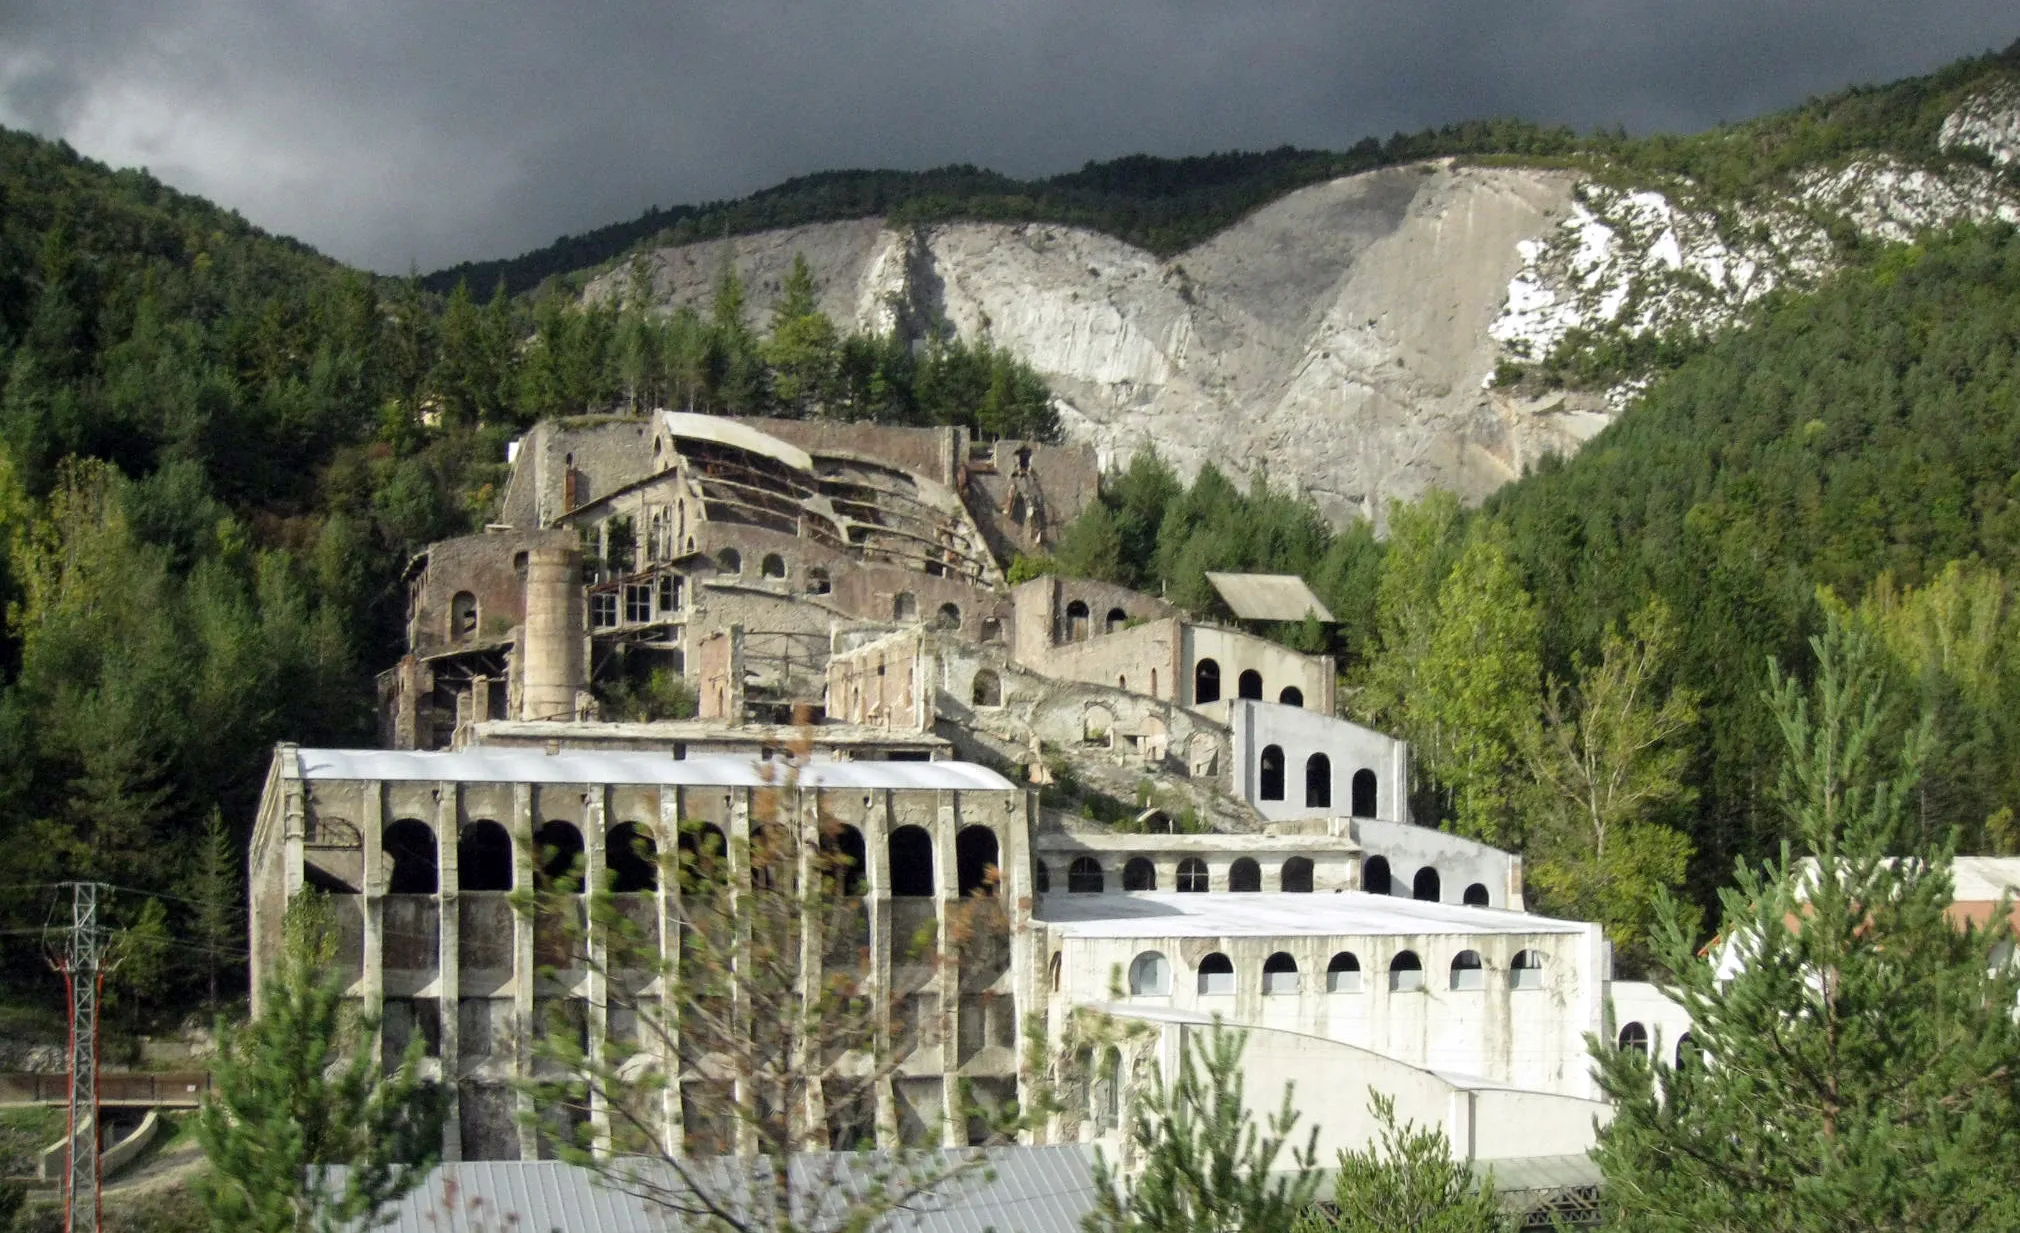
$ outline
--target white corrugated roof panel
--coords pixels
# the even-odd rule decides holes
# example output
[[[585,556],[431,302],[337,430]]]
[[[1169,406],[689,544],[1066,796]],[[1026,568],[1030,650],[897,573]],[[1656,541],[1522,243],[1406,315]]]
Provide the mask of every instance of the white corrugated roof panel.
[[[1206,578],[1237,618],[1245,620],[1274,621],[1303,621],[1308,614],[1316,614],[1320,620],[1330,622],[1336,619],[1300,576],[1292,575],[1207,572]]]
[[[748,787],[782,784],[795,776],[799,787],[910,790],[1010,790],[1016,786],[996,772],[978,764],[947,761],[845,761],[811,760],[795,769],[782,762],[735,754],[680,759],[659,752],[568,750],[550,754],[534,748],[475,747],[456,751],[298,749],[300,776],[313,780],[351,780],[581,784],[621,784]]]

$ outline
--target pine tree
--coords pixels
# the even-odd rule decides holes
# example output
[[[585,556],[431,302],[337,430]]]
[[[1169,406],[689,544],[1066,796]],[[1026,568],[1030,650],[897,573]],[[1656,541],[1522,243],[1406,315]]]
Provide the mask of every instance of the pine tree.
[[[1332,1213],[1310,1213],[1299,1222],[1298,1233],[1498,1233],[1512,1226],[1497,1202],[1490,1176],[1477,1184],[1467,1163],[1452,1156],[1450,1140],[1441,1126],[1397,1122],[1393,1097],[1371,1092],[1371,1108],[1379,1129],[1376,1141],[1362,1151],[1342,1150],[1337,1159]]]
[[[1315,1201],[1320,1178],[1313,1170],[1318,1129],[1313,1127],[1302,1150],[1290,1140],[1298,1120],[1291,1090],[1286,1086],[1282,1107],[1259,1129],[1246,1109],[1241,1061],[1247,1033],[1223,1028],[1218,1022],[1207,1033],[1188,1031],[1177,1072],[1168,1084],[1157,1084],[1131,1108],[1125,1133],[1141,1167],[1127,1185],[1097,1150],[1095,1172],[1096,1208],[1083,1220],[1084,1233],[1277,1233],[1289,1229]],[[1288,1145],[1293,1172],[1276,1173],[1277,1161]]]
[[[194,906],[191,923],[192,941],[199,948],[209,1010],[215,1015],[219,998],[219,975],[224,956],[243,942],[246,917],[243,908],[239,847],[218,810],[214,809],[199,839],[185,894]]]
[[[1618,1110],[1597,1146],[1608,1200],[1622,1226],[1648,1230],[1955,1230],[2020,1228],[2020,1021],[2020,974],[2010,961],[2012,929],[2003,917],[1982,928],[1952,917],[1951,840],[1923,843],[1912,796],[1929,748],[1925,726],[1890,736],[1882,665],[1871,634],[1827,608],[1825,631],[1811,642],[1818,661],[1813,692],[1774,668],[1767,697],[1786,743],[1778,799],[1809,858],[1799,860],[1789,844],[1764,868],[1739,867],[1736,885],[1722,892],[1721,940],[1706,960],[1670,897],[1662,896],[1658,951],[1676,979],[1670,991],[1692,1018],[1690,1046],[1672,1066],[1665,1041],[1653,1057],[1596,1043],[1600,1083]]]
[[[346,1006],[343,977],[330,964],[335,945],[328,910],[311,891],[290,906],[282,958],[263,990],[265,1003],[252,1021],[238,1029],[221,1028],[211,1094],[198,1114],[194,1131],[210,1165],[198,1188],[216,1229],[243,1233],[321,1233],[363,1225],[423,1178],[438,1152],[442,1111],[434,1089],[418,1077],[422,1043],[418,1033],[394,1073],[386,1074],[374,1058],[377,1024]],[[346,1166],[340,1183],[322,1167]]]

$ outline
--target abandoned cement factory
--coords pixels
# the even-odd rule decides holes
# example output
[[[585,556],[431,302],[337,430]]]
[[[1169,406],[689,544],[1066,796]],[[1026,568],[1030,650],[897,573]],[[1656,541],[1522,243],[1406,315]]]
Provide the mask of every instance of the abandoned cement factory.
[[[860,859],[869,953],[892,1016],[918,1026],[917,1046],[876,1094],[876,1127],[899,1142],[959,1146],[976,1134],[955,1096],[1007,1103],[1041,1083],[1068,1094],[1028,1142],[1116,1144],[1131,1088],[1170,1071],[1187,1036],[1219,1020],[1248,1029],[1248,1099],[1269,1110],[1292,1080],[1305,1123],[1321,1127],[1321,1158],[1370,1138],[1369,1091],[1393,1095],[1401,1117],[1445,1127],[1459,1155],[1556,1184],[1577,1182],[1602,1104],[1583,1043],[1612,997],[1627,1034],[1677,1043],[1688,1024],[1651,989],[1613,981],[1600,927],[1527,913],[1519,857],[1411,822],[1406,744],[1335,715],[1335,664],[1263,637],[1270,624],[1331,617],[1298,577],[1216,575],[1217,616],[1106,584],[1046,576],[1010,585],[1011,560],[1043,551],[1098,492],[1092,453],[1036,443],[971,441],[966,432],[662,413],[543,422],[515,444],[499,523],[429,548],[410,564],[407,655],[381,675],[382,749],[277,749],[251,853],[255,971],[277,950],[288,900],[305,887],[330,892],[354,998],[381,1018],[389,1057],[418,1035],[451,1100],[446,1160],[532,1160],[541,1150],[514,1082],[534,1071],[532,1040],[556,1003],[573,1007],[590,1042],[624,1031],[591,973],[571,968],[511,896],[572,861],[665,947],[676,942],[679,886],[649,858],[696,830],[747,843],[761,791],[789,795],[784,816],[831,818]],[[950,936],[949,915],[978,894],[994,896],[1009,921],[1002,953],[922,962],[907,939]],[[1062,780],[1141,808],[1120,826],[1045,806],[1041,787]],[[643,717],[608,702],[676,677],[698,702],[692,718]],[[1075,1031],[1083,1010],[1131,1025],[1098,1045]],[[664,1132],[675,1151],[695,1129],[673,1099]]]

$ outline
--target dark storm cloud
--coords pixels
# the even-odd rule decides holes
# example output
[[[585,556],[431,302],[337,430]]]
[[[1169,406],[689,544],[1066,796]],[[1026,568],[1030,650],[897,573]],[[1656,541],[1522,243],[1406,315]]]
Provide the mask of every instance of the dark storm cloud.
[[[1362,137],[1491,114],[1634,129],[1691,129],[1768,110],[1844,85],[1917,73],[2020,37],[2011,0],[1245,0],[750,0],[708,5],[649,0],[564,5],[528,0],[417,4],[386,0],[96,0],[79,4],[15,0],[0,17],[0,122],[63,138],[105,162],[137,165],[343,258],[388,271],[512,253],[661,204],[736,195],[812,169],[971,162],[1026,176],[1138,151],[1172,154],[1293,144],[1341,147]]]

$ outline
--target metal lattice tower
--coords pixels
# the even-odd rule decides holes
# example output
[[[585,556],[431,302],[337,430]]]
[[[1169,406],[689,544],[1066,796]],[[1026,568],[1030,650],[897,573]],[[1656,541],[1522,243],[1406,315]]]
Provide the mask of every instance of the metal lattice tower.
[[[68,1233],[97,1233],[102,1223],[100,1139],[98,1096],[98,1016],[103,977],[104,936],[99,923],[99,884],[90,882],[67,883],[72,893],[72,914],[55,962],[65,978],[70,1006],[69,1165],[64,1185],[65,1227]]]

